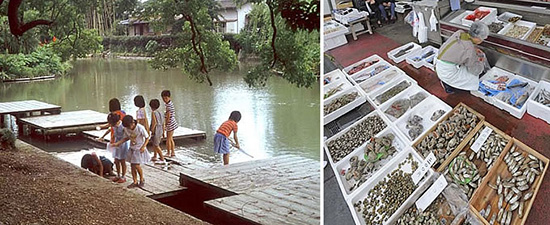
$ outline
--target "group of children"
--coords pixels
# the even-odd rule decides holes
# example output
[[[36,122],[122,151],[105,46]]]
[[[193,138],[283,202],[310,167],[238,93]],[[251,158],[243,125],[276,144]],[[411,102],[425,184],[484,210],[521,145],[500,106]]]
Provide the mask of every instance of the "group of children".
[[[165,90],[161,92],[161,97],[165,104],[166,111],[164,116],[159,112],[160,102],[158,99],[152,99],[149,103],[151,110],[151,121],[149,125],[145,108],[145,101],[143,96],[139,95],[134,98],[134,104],[138,108],[135,119],[131,116],[122,111],[119,100],[114,98],[109,101],[109,109],[110,113],[107,118],[108,124],[103,126],[103,128],[109,128],[99,140],[102,141],[107,134],[111,134],[109,146],[113,148],[113,156],[116,169],[116,176],[112,180],[118,183],[122,183],[126,182],[126,161],[130,162],[133,181],[127,188],[143,187],[145,182],[143,171],[140,165],[152,161],[157,161],[157,154],[162,162],[167,157],[175,157],[175,144],[173,139],[173,135],[178,126],[175,117],[175,111],[174,106],[171,100],[171,95],[169,90]],[[214,151],[223,155],[223,161],[226,166],[229,162],[229,153],[230,144],[240,149],[239,141],[236,134],[238,129],[237,124],[241,120],[241,115],[239,111],[233,111],[230,115],[229,119],[220,126],[214,137]],[[160,143],[166,131],[166,138],[167,154],[163,155]],[[152,140],[154,155],[151,157],[146,147],[150,140]],[[233,132],[235,143],[230,143],[229,136]]]

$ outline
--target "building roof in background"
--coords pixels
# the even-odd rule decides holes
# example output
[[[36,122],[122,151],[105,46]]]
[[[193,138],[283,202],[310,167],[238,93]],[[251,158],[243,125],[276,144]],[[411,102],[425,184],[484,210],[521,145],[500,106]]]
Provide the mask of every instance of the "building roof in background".
[[[149,24],[150,22],[148,21],[136,19],[125,19],[127,20],[123,20],[118,23],[122,25],[137,24]]]
[[[226,9],[237,8],[237,7],[234,1],[232,0],[218,0],[219,3],[222,9]]]

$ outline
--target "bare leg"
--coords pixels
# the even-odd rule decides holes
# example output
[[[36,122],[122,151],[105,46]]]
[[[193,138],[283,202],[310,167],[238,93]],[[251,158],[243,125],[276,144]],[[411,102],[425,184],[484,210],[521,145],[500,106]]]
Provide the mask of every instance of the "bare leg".
[[[161,161],[164,161],[164,157],[162,153],[162,148],[161,150],[160,146],[155,146],[154,149],[155,155],[156,157],[157,152],[159,156]]]
[[[134,184],[138,184],[137,179],[137,177],[136,164],[131,164],[131,170],[133,182]]]
[[[120,160],[116,159],[115,160],[115,165],[117,172],[117,177],[120,177],[121,172],[120,169],[121,169]]]
[[[229,164],[229,153],[225,154],[223,154],[223,158],[224,164],[225,165]]]
[[[136,170],[139,175],[140,179],[140,182],[143,182],[144,181],[143,172],[140,164],[136,164],[135,166]]]
[[[171,156],[175,156],[175,150],[174,146],[173,135],[174,131],[168,131],[167,134],[167,144],[168,154]]]
[[[120,165],[121,163],[122,171],[122,177],[125,177],[127,170],[127,166],[125,162],[125,159],[120,159],[122,160],[119,160]]]

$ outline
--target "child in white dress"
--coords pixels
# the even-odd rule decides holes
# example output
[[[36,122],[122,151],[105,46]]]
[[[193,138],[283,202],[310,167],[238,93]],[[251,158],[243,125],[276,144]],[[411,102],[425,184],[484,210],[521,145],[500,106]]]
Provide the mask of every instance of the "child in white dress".
[[[131,163],[131,168],[133,183],[128,186],[128,188],[143,187],[145,181],[142,170],[141,165],[142,164],[148,163],[150,159],[150,155],[146,148],[149,141],[150,137],[148,133],[144,127],[135,120],[134,120],[132,116],[127,115],[123,118],[122,123],[124,127],[124,138],[113,145],[117,146],[129,140],[130,140],[130,148],[127,155],[126,160]],[[138,182],[137,175],[139,175],[139,184]]]

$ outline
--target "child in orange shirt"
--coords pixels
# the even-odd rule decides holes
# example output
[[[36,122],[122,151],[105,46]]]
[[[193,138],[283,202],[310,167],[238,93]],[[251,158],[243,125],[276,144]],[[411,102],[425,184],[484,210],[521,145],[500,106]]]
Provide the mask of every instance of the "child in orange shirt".
[[[241,120],[241,115],[239,111],[233,111],[230,115],[229,119],[222,124],[218,129],[214,137],[214,150],[216,153],[223,154],[223,161],[226,166],[229,162],[229,152],[230,154],[229,148],[230,144],[228,138],[232,131],[235,142],[235,147],[240,148],[239,142],[237,136],[237,132],[238,128],[237,123]]]

